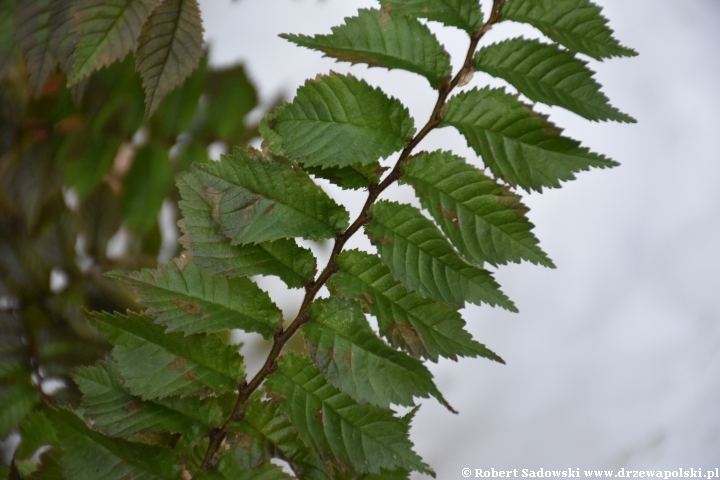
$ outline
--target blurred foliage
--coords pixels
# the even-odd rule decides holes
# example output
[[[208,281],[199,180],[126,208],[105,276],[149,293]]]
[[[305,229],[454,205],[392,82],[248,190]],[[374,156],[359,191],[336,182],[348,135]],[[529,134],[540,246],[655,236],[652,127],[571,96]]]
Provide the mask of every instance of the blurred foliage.
[[[92,364],[106,355],[109,346],[83,316],[82,310],[122,311],[137,307],[130,293],[102,274],[110,269],[133,269],[155,266],[163,244],[159,216],[163,202],[176,203],[179,195],[172,179],[193,162],[207,162],[210,144],[243,145],[256,135],[257,127],[245,127],[245,116],[257,106],[257,94],[241,66],[220,70],[209,69],[205,58],[186,82],[163,100],[153,116],[144,122],[144,93],[140,76],[136,72],[132,55],[88,77],[80,102],[61,71],[52,71],[36,95],[24,60],[13,63],[0,83],[0,440],[21,428],[38,404],[78,406],[79,391],[68,375],[75,367]],[[21,474],[31,472],[30,453],[17,451],[13,464]],[[0,465],[0,478],[11,472]]]

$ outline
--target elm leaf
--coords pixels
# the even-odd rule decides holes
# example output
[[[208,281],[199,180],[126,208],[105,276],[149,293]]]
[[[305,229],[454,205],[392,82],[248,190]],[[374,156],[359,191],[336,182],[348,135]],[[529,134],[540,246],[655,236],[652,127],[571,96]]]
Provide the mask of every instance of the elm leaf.
[[[539,246],[539,242],[532,232],[534,226],[527,218],[528,208],[520,202],[520,197],[505,186],[498,184],[461,158],[448,152],[436,151],[417,155],[404,165],[401,182],[411,184],[420,202],[467,261],[481,266],[486,262],[495,266],[524,260],[550,267],[555,266]]]
[[[352,76],[332,73],[307,81],[297,92],[293,102],[277,109],[261,121],[260,131],[273,152],[286,155],[304,166],[315,167],[344,167],[356,164],[367,165],[404,148],[415,131],[413,121],[408,111],[398,100],[386,96],[383,92]]]
[[[413,397],[435,396],[442,404],[448,405],[432,381],[432,375],[420,361],[390,347],[375,335],[357,303],[334,297],[315,301],[310,307],[311,320],[302,328],[314,363],[333,385],[349,395],[359,403],[369,403],[386,408],[393,404],[410,406],[415,404]]]
[[[474,62],[475,69],[506,80],[531,100],[565,108],[587,119],[595,121],[613,120],[618,122],[635,123],[633,118],[610,105],[608,98],[600,91],[601,85],[593,78],[594,72],[589,69],[584,61],[577,59],[574,55],[555,46],[521,38],[515,38],[484,47],[477,52]]]
[[[230,240],[223,234],[221,226],[213,220],[213,197],[207,193],[205,186],[195,175],[185,173],[178,176],[177,183],[182,199],[178,202],[184,218],[178,222],[183,235],[178,241],[186,248],[182,258],[190,258],[201,267],[208,270],[215,275],[226,275],[231,277],[259,275],[273,275],[278,277],[291,288],[300,288],[313,279],[316,269],[316,261],[311,251],[301,247],[292,239],[282,239],[254,244],[232,245]]]
[[[450,101],[441,126],[454,126],[466,139],[469,145],[479,154],[495,176],[504,180],[513,186],[517,185],[527,190],[542,191],[543,187],[560,188],[561,182],[575,179],[575,173],[595,168],[611,168],[619,164],[582,146],[576,141],[561,135],[562,131],[544,116],[533,111],[530,107],[501,89],[486,88],[476,89],[455,96]]]
[[[165,333],[163,327],[153,323],[152,317],[130,313],[126,315],[94,312],[88,316],[114,346],[112,356],[117,363],[126,388],[133,394],[145,400],[161,398],[176,395],[186,396],[191,395],[204,397],[213,393],[220,394],[233,391],[245,376],[242,358],[234,348],[225,344],[219,337],[212,335],[203,336],[195,335],[186,337],[178,333]]]
[[[412,444],[408,437],[408,427],[389,410],[370,405],[360,405],[328,383],[309,358],[293,353],[286,353],[279,362],[277,371],[266,379],[266,387],[272,395],[285,397],[280,404],[282,410],[296,428],[301,438],[322,455],[332,455],[339,464],[358,472],[379,473],[381,469],[405,468],[432,474],[432,471],[412,449]]]
[[[383,261],[392,271],[395,277],[411,290],[456,307],[462,307],[466,301],[479,305],[485,303],[494,306],[501,306],[511,311],[518,311],[513,303],[501,292],[497,283],[490,272],[468,264],[460,257],[437,227],[414,207],[393,202],[381,201],[376,203],[369,209],[373,219],[365,227],[366,232],[378,250]]]
[[[313,37],[302,35],[280,35],[284,38],[298,45],[324,52],[326,56],[353,63],[364,63],[369,65],[391,69],[396,68],[416,73],[425,77],[433,88],[438,88],[444,80],[448,79],[451,72],[449,56],[432,32],[415,18],[390,14],[373,9],[360,9],[356,17],[345,18],[345,24],[332,29],[333,33],[329,35],[317,35]]]
[[[458,356],[469,357],[479,356],[502,362],[498,356],[481,344],[472,339],[471,335],[463,328],[465,324],[457,310],[407,289],[395,279],[389,269],[377,256],[356,250],[347,250],[339,255],[336,261],[340,270],[332,276],[328,282],[328,286],[331,292],[339,294],[346,298],[358,301],[366,312],[370,313],[377,318],[380,332],[393,346],[399,347],[416,357],[422,357],[436,362],[439,356],[456,360]]]
[[[136,59],[136,68],[141,74],[146,95],[146,119],[153,114],[167,94],[183,83],[199,64],[203,54],[203,30],[199,7],[197,0],[164,0],[158,7],[154,9],[141,29],[137,42]]]
[[[608,21],[602,14],[602,9],[590,0],[509,0],[504,6],[501,13],[503,19],[512,20],[533,25],[554,41],[564,46],[572,51],[585,54],[599,60],[614,57],[629,57],[636,56],[637,52],[620,44],[613,36],[613,32],[607,25]]]

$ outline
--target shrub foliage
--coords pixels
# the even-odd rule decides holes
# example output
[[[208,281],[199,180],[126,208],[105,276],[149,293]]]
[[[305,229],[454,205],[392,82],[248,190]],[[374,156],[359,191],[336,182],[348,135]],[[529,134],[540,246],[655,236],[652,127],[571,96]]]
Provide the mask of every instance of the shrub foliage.
[[[535,236],[520,192],[557,188],[583,170],[613,167],[617,163],[580,145],[533,108],[533,102],[559,106],[591,121],[635,121],[610,104],[582,55],[599,59],[636,54],[615,40],[599,7],[588,0],[495,0],[489,12],[482,12],[479,0],[380,0],[377,9],[363,9],[326,35],[283,35],[287,40],[341,61],[412,72],[425,77],[438,98],[429,120],[416,121],[400,101],[355,76],[331,72],[307,81],[291,101],[265,116],[258,127],[264,141],[261,149],[236,147],[216,163],[189,153],[195,163],[177,176],[182,252],[166,265],[130,272],[118,270],[108,274],[136,291],[142,312],[91,311],[86,316],[112,347],[110,354],[97,364],[76,368],[71,376],[83,399],[70,409],[41,399],[35,381],[10,383],[1,402],[4,434],[21,425],[22,438],[10,475],[28,474],[26,478],[259,479],[310,479],[407,479],[412,471],[435,475],[414,450],[408,432],[420,398],[432,399],[451,409],[424,362],[475,356],[503,363],[500,357],[468,334],[460,310],[467,303],[517,310],[486,267],[525,261],[554,268]],[[194,118],[196,109],[162,101],[201,61],[202,28],[196,0],[20,1],[3,9],[15,9],[17,47],[26,58],[34,90],[42,88],[57,59],[77,96],[92,71],[134,52],[146,97],[146,117],[177,135],[175,119]],[[273,342],[262,368],[248,377],[242,355],[226,341],[231,328],[256,333]],[[305,294],[296,317],[285,322],[281,311],[252,278],[272,275]],[[479,157],[469,161],[448,151],[423,151],[420,144],[432,129],[456,128]],[[466,31],[469,45],[463,64],[453,76],[449,57],[425,20]],[[517,38],[479,47],[486,33],[503,20],[535,25],[551,42]],[[208,134],[238,145],[237,122],[228,124],[211,104],[193,131],[196,139]],[[315,182],[321,177],[344,189],[363,190],[368,198],[355,219]],[[168,151],[151,145],[136,157],[138,180],[156,177],[168,165],[155,159]],[[398,182],[412,186],[423,209],[379,198]],[[508,87],[461,89],[477,70],[507,81]],[[324,266],[297,239],[332,241],[330,258]],[[377,250],[373,253],[344,248],[350,237],[362,231]],[[143,226],[142,210],[131,198],[125,202],[128,224]],[[224,86],[234,84],[229,72],[220,72],[200,83]],[[0,373],[12,372],[14,357],[0,356]],[[40,22],[47,32],[28,34],[27,22]],[[196,74],[181,88],[201,93]],[[305,349],[287,348],[296,335],[305,339]],[[45,445],[39,464],[27,460]],[[176,110],[158,116],[168,104]],[[284,471],[273,459],[288,462]]]

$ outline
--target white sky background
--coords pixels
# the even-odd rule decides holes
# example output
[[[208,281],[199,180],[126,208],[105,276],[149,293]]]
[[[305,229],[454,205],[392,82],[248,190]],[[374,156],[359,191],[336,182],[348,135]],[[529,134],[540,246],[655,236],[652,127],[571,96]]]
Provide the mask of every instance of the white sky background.
[[[621,42],[640,51],[640,57],[590,63],[613,104],[638,119],[638,125],[592,123],[559,109],[542,107],[570,136],[622,163],[618,169],[585,173],[561,189],[524,197],[543,247],[559,267],[555,271],[527,264],[502,267],[496,275],[504,290],[520,307],[520,315],[486,307],[466,309],[464,315],[474,336],[500,354],[508,363],[505,367],[479,358],[431,365],[439,388],[460,414],[454,416],[434,401],[425,401],[411,431],[418,451],[436,470],[439,480],[461,478],[461,468],[703,468],[720,468],[720,204],[718,142],[720,138],[720,2],[716,0],[598,0]],[[422,127],[435,103],[435,95],[423,78],[408,73],[341,64],[276,37],[280,33],[324,33],[363,6],[376,6],[373,0],[245,0],[235,3],[201,0],[214,65],[244,62],[267,104],[281,91],[288,97],[308,78],[331,70],[350,71],[402,100]],[[434,132],[421,145],[422,149],[450,148],[474,162],[477,157],[458,134],[447,129]],[[458,31],[431,24],[458,66],[467,47],[467,37]],[[536,36],[531,28],[504,24],[487,35],[484,44],[519,33]],[[356,213],[365,198],[332,191],[334,196]],[[289,314],[300,296],[296,290],[278,300]],[[467,88],[484,85],[489,78],[479,73]],[[407,189],[389,198],[413,201]]]

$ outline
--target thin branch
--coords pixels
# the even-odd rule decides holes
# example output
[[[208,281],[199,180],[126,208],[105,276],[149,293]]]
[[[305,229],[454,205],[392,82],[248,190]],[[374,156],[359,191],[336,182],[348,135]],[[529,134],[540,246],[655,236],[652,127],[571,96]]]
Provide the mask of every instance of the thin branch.
[[[278,360],[285,345],[309,319],[308,309],[318,292],[338,269],[336,260],[346,243],[359,229],[370,221],[369,209],[384,190],[401,178],[403,165],[410,156],[415,148],[429,133],[440,125],[442,120],[442,113],[449,95],[456,87],[466,84],[474,71],[473,58],[480,40],[500,19],[500,11],[506,0],[494,0],[493,8],[490,17],[479,31],[470,35],[470,44],[462,67],[454,77],[439,88],[438,98],[432,113],[427,123],[410,141],[401,153],[394,167],[381,183],[372,185],[368,188],[368,197],[356,220],[342,233],[336,236],[332,252],[326,266],[317,279],[306,285],[306,292],[298,314],[286,330],[281,330],[274,336],[272,348],[264,364],[249,383],[244,382],[239,388],[238,398],[231,414],[221,427],[212,431],[210,442],[201,465],[201,470],[207,470],[225,437],[227,425],[232,421],[239,421],[244,417],[245,405],[251,396],[261,385],[266,378],[276,370]]]

